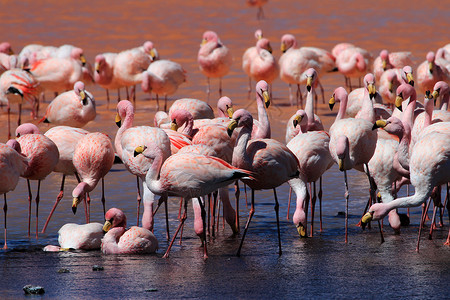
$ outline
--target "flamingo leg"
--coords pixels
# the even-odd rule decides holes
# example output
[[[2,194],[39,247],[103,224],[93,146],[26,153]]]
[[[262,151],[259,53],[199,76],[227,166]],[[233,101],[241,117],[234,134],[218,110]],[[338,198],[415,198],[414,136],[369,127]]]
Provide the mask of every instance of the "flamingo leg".
[[[134,105],[136,108],[136,95],[135,91],[136,89],[135,85],[133,85],[130,90],[131,90],[130,96],[133,100]]]
[[[129,94],[128,87],[125,87],[126,91],[127,99],[130,99]]]
[[[277,198],[276,189],[274,188],[273,190],[274,194],[275,204],[274,209],[276,214],[277,226],[278,239],[279,253],[278,253],[280,257],[282,255],[281,238],[280,226],[279,221],[279,203]]]
[[[110,98],[108,89],[104,89],[106,90],[107,104],[107,109],[109,109]]]
[[[170,240],[169,223],[168,209],[168,205],[167,201],[164,201],[165,207],[166,223],[166,234],[167,240]]]
[[[206,89],[207,97],[207,102],[209,102],[210,90],[210,79],[211,78],[207,77],[207,91]]]
[[[139,178],[140,177],[136,176],[137,188],[137,225],[135,226],[139,226],[139,225],[140,207],[142,199],[140,191],[140,183]]]
[[[181,213],[182,208],[183,204],[183,198],[180,198],[180,203],[179,208],[178,219],[180,220],[182,216]]]
[[[105,201],[104,184],[104,177],[102,177],[102,195],[101,200],[103,208],[103,213],[105,216],[106,212]]]
[[[249,77],[249,81],[248,92],[248,100],[250,100],[251,93],[252,89],[252,82],[251,77]]]
[[[222,78],[219,78],[219,97],[222,97]]]
[[[63,197],[64,193],[65,176],[67,175],[63,174],[60,190],[60,192],[57,197],[55,202],[49,215],[47,219],[41,232],[41,233],[45,233],[45,231],[52,216],[57,206]]]
[[[38,187],[37,194],[35,199],[36,205],[36,239],[38,239],[38,219],[39,221],[38,214],[40,198],[40,190],[41,180],[38,180]]]
[[[87,194],[86,200],[87,208],[87,223],[90,223],[90,206],[91,200],[90,195],[89,193],[85,193]]]
[[[160,108],[159,103],[159,96],[160,95],[156,94],[157,109],[158,112],[159,110],[159,106]]]
[[[10,118],[10,106],[8,102],[7,108],[7,112],[8,118],[7,116],[8,122],[8,140],[11,139],[11,133]]]
[[[244,231],[240,244],[238,251],[236,255],[239,257],[240,255],[241,250],[246,234],[250,223],[255,211],[254,204],[254,191],[252,188],[251,210],[250,208],[249,216],[244,230]]]
[[[28,211],[28,237],[30,237],[31,217],[31,206],[32,196],[30,184],[30,180],[28,179],[27,178],[28,193],[29,191],[28,200],[29,204]]]
[[[290,208],[292,193],[292,189],[290,186],[289,193],[288,203],[287,214],[286,218],[289,222]]]
[[[208,234],[210,237],[211,233],[210,235],[210,230],[212,225],[211,224],[211,212],[214,208],[212,207],[211,194],[208,194],[208,207],[209,205],[207,220],[208,218]]]
[[[119,102],[121,98],[120,93],[120,88],[118,88],[117,91],[117,102]]]
[[[345,191],[346,210],[345,211],[345,242],[347,245],[348,241],[348,205],[349,197],[348,184],[346,170],[344,170]]]
[[[321,91],[322,97],[323,102],[321,103],[325,104],[324,89],[322,85],[320,80],[317,80],[319,86]]]
[[[207,259],[208,257],[207,247],[206,230],[206,213],[205,206],[201,198],[197,198],[201,209],[201,213],[203,226],[203,232],[204,248],[204,259]]]
[[[216,192],[213,192],[213,198],[212,213],[213,211],[212,218],[213,221],[212,226],[212,237],[215,237],[215,219],[216,211],[217,201],[218,191],[214,191]],[[219,227],[218,220],[217,218],[217,228]],[[219,213],[218,214],[219,216]]]
[[[165,95],[164,104],[164,111],[167,111],[167,95]]]
[[[290,83],[289,85],[289,97],[290,105],[293,106],[293,100],[292,91],[292,87]],[[298,107],[298,102],[297,105]]]
[[[317,183],[313,182],[313,189],[311,203],[311,228],[310,237],[313,237],[313,233],[314,215],[315,211],[316,195],[316,184]]]
[[[18,105],[19,112],[18,117],[18,126],[22,125],[21,124],[21,119],[22,105],[20,102]]]
[[[187,217],[187,201],[185,198],[184,212],[177,229],[164,255],[163,258],[168,258],[175,239],[183,225]]]
[[[319,191],[318,195],[319,201],[319,209],[320,227],[320,232],[324,231],[323,230],[322,223],[322,176],[320,177],[319,186]]]
[[[7,244],[7,204],[6,193],[4,193],[4,204],[3,208],[4,214],[4,244],[3,249],[8,249]]]
[[[237,232],[241,231],[240,230],[239,213],[239,202],[240,190],[238,180],[236,180],[235,183],[235,189],[236,207],[236,212],[235,210],[236,218],[236,224]]]
[[[430,229],[429,236],[429,240],[432,240],[432,233],[436,226],[435,221],[436,223],[436,216],[438,208],[441,206],[441,186],[437,186],[436,188],[436,192],[433,198],[434,207],[433,208],[433,214]]]
[[[420,239],[422,228],[424,225],[426,218],[428,208],[431,201],[431,199],[429,199],[427,204],[423,206],[422,212],[419,229],[417,242],[416,251],[417,252],[419,252]]]

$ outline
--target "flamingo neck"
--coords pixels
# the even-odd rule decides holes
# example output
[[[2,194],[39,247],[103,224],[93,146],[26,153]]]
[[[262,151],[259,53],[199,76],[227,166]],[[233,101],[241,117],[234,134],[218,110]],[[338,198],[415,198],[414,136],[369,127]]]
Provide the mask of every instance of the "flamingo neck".
[[[416,96],[415,92],[410,96],[409,101],[409,102],[406,108],[403,113],[402,118],[402,122],[408,124],[410,128],[412,128],[414,121],[414,111],[416,107]]]
[[[424,128],[432,124],[432,117],[434,106],[434,100],[432,99],[426,99],[424,104],[425,108],[424,115]]]
[[[364,92],[363,101],[362,105],[361,110],[360,118],[364,119],[372,123],[375,123],[376,119],[373,105],[373,101],[370,98],[367,88],[364,88]]]
[[[446,111],[448,110],[448,105],[450,97],[450,91],[446,93],[445,93],[441,100],[441,110]]]
[[[311,89],[307,94],[305,108],[305,112],[308,119],[307,122],[307,126],[309,130],[314,124],[314,115],[313,96],[314,90],[312,86],[311,85]]]
[[[95,185],[91,185],[88,183],[84,181],[82,181],[76,186],[72,193],[72,196],[75,197],[84,197],[85,194],[92,191],[94,189]]]
[[[118,242],[120,238],[125,232],[126,231],[124,227],[114,227],[109,230],[104,236],[102,240],[102,251],[103,253],[112,254],[117,254],[121,252],[119,246],[118,247]]]
[[[409,147],[411,139],[411,128],[408,123],[404,122],[403,121],[403,125],[404,129],[402,137],[401,137],[397,152],[397,158],[398,162],[402,168],[409,171]]]
[[[344,118],[345,116],[347,105],[348,99],[348,95],[344,95],[343,97],[344,98],[340,100],[340,105],[338,113],[336,117],[335,123],[336,122]]]
[[[193,125],[194,127],[194,121],[192,115],[189,115],[184,123],[184,130],[183,128],[182,133],[190,137],[193,137],[194,130]]]
[[[289,179],[289,184],[293,190],[296,195],[296,209],[293,216],[293,223],[298,226],[298,225],[307,226],[306,221],[307,223],[304,204],[308,199],[308,193],[307,189],[306,180],[299,178],[295,178],[290,180]]]
[[[116,135],[114,144],[115,146],[116,152],[120,159],[122,159],[122,151],[121,140],[125,131],[133,126],[134,116],[134,109],[131,105],[126,108],[126,113],[120,128],[118,130]]]
[[[415,194],[411,196],[406,197],[398,198],[388,203],[383,203],[382,206],[383,204],[385,210],[382,215],[381,218],[385,217],[390,211],[397,208],[401,208],[414,207],[418,206],[425,202],[429,197],[431,194],[432,189],[431,187],[426,189],[424,189],[421,184],[420,188],[416,187]]]
[[[236,143],[234,150],[233,149],[232,162],[233,166],[234,166],[248,170],[252,170],[252,163],[250,158],[246,150],[249,141],[251,137],[251,133],[252,129],[248,126],[244,126],[240,131]]]
[[[146,156],[148,158],[153,158],[153,161],[146,175],[145,181],[146,181],[147,186],[151,192],[160,195],[164,193],[164,191],[161,186],[161,182],[158,178],[160,173],[161,167],[163,163],[163,154],[160,148],[155,145],[152,146],[149,146],[149,148],[152,147],[151,152],[153,154],[152,157]]]
[[[261,96],[257,92],[256,97],[258,116],[258,120],[262,126],[259,129],[257,135],[253,138],[270,138],[271,136],[271,131],[270,124],[266,109],[265,110],[264,102]]]
[[[360,53],[356,53],[354,56],[356,63],[357,64],[355,64],[358,70],[362,72],[366,69],[366,64],[364,58]]]

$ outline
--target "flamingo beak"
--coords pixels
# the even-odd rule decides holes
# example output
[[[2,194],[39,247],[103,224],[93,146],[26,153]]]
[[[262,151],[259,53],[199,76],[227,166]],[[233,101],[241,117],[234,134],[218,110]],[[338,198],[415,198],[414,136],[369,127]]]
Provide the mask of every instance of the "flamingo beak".
[[[338,158],[338,163],[339,169],[340,171],[344,171],[344,160],[342,158]]]
[[[268,91],[263,91],[262,96],[263,94],[264,102],[267,109],[270,105],[270,97]]]
[[[300,125],[301,119],[302,121],[302,116],[300,115],[296,115],[294,119],[293,118],[293,123],[294,129],[299,123]]]
[[[139,146],[135,148],[134,153],[134,157],[136,157],[138,155],[143,153],[147,147],[145,146]]]
[[[83,90],[79,92],[82,102],[83,105],[87,105],[88,104],[87,99],[86,92]]]
[[[178,126],[176,123],[176,120],[173,120],[170,127],[171,129],[172,130],[177,131],[179,127]]]
[[[377,120],[374,124],[372,128],[372,130],[374,130],[378,128],[384,128],[387,124],[388,123],[384,120]]]
[[[335,104],[335,97],[334,95],[330,98],[329,102],[329,106],[331,111],[332,111]]]
[[[313,81],[312,77],[307,77],[307,83],[306,88],[307,86],[307,91],[309,92],[311,91],[312,81]]]
[[[80,197],[73,197],[72,210],[74,215],[75,215],[77,210],[77,206],[81,201]]]
[[[439,91],[437,90],[435,90],[431,95],[435,101],[436,101],[439,96]]]
[[[231,137],[232,134],[234,130],[237,126],[238,124],[236,120],[231,120],[227,127],[227,132],[230,137]]]
[[[393,93],[393,82],[391,82],[393,81],[389,82],[389,92],[392,93]]]
[[[149,55],[150,53],[150,55],[152,59],[152,61],[155,60],[156,56],[156,51],[153,49],[151,49]]]
[[[103,226],[103,230],[104,232],[108,232],[111,228],[112,226],[112,222],[111,224],[110,220],[106,220]]]
[[[369,212],[367,213],[362,217],[361,222],[362,229],[364,230],[367,224],[371,221],[372,221],[373,217],[373,212]]]
[[[82,66],[85,66],[87,61],[86,60],[85,56],[82,54],[80,56],[80,61],[82,62]]]
[[[231,119],[233,115],[234,111],[232,107],[228,107],[227,110],[226,110],[229,117]]]
[[[386,60],[382,60],[382,65],[383,71],[386,71],[387,65],[387,61]]]
[[[301,223],[297,225],[297,230],[299,234],[302,238],[306,237],[306,230],[305,225],[304,227]]]
[[[201,46],[202,46],[207,43],[207,40],[205,39],[203,39],[200,45]]]
[[[273,50],[271,46],[270,45],[269,43],[267,50],[268,51],[272,54]]]
[[[395,104],[396,108],[400,110],[401,112],[402,110],[402,103],[404,100],[402,96],[400,95],[398,95],[395,100]]]
[[[95,65],[95,71],[98,73],[100,73],[100,64],[96,62]]]
[[[369,83],[368,88],[370,99],[374,99],[376,95],[376,89],[374,84],[370,84]]]
[[[429,62],[428,67],[429,67],[429,71],[432,75],[433,71],[433,62]]]
[[[121,126],[121,118],[119,114],[117,113],[115,118],[115,122],[118,127],[120,128]]]
[[[409,85],[414,86],[414,79],[412,74],[410,73],[409,73],[405,76],[407,76],[408,84],[411,84]]]
[[[280,48],[283,53],[285,53],[287,49],[286,45],[284,44],[286,43],[281,43],[281,47]]]

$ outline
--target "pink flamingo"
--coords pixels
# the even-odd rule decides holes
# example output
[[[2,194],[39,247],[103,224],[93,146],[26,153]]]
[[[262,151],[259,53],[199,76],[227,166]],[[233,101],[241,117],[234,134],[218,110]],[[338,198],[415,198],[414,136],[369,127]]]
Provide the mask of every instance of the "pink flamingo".
[[[46,113],[40,122],[76,127],[83,127],[89,122],[95,119],[96,115],[96,107],[94,98],[91,93],[85,90],[85,86],[83,82],[79,81],[74,84],[73,90],[58,95],[47,107]]]
[[[441,131],[436,131],[430,132],[422,137],[416,144],[412,153],[410,161],[410,176],[412,185],[415,187],[415,194],[411,196],[399,198],[387,203],[376,203],[369,208],[369,212],[364,215],[361,221],[364,225],[373,220],[379,220],[383,218],[392,210],[396,208],[418,206],[425,202],[430,196],[434,187],[444,184],[450,181],[450,131],[449,122],[444,123],[448,129],[445,132]],[[418,252],[418,244],[416,249]]]
[[[307,234],[307,211],[309,199],[309,194],[307,188],[307,183],[314,183],[314,193],[312,199],[312,206],[311,237],[313,234],[313,216],[316,198],[315,187],[315,182],[320,179],[323,174],[333,165],[333,160],[330,154],[329,147],[330,138],[327,132],[323,131],[312,131],[304,132],[300,129],[298,135],[288,142],[287,147],[297,156],[300,173],[299,177],[289,180],[289,184],[296,194],[297,198],[297,206],[293,218],[293,222],[296,226],[300,236],[305,237]],[[307,127],[308,119],[306,112],[300,111],[298,115],[293,119],[294,127],[300,126]],[[321,204],[321,190],[319,193],[319,200]]]
[[[217,117],[212,119],[195,119],[194,122],[194,127],[200,127],[204,125],[211,124],[219,124],[226,125],[230,120],[234,111],[233,109],[233,105],[232,101],[229,97],[225,96],[224,96],[220,98],[219,99],[217,103]]]
[[[74,189],[72,192],[73,199],[72,208],[73,213],[76,213],[78,204],[83,200],[86,199],[86,193],[90,193],[97,185],[100,179],[102,180],[102,195],[101,200],[105,214],[104,179],[105,175],[109,172],[114,162],[114,149],[110,139],[107,135],[99,132],[89,133],[81,138],[75,147],[72,161],[77,173],[79,174],[81,181]],[[87,207],[87,222],[89,222],[90,200],[88,197]]]
[[[50,213],[42,230],[42,233],[44,233],[53,214],[57,206],[63,197],[64,191],[65,177],[69,175],[75,175],[79,183],[80,180],[75,167],[73,164],[73,157],[76,146],[80,139],[90,132],[79,128],[64,126],[57,126],[48,130],[45,135],[55,143],[59,152],[59,159],[53,171],[56,172],[62,173],[62,180],[59,194],[57,196],[56,200]],[[64,248],[68,248],[63,246],[62,246]]]
[[[114,76],[114,72],[115,58],[117,57],[117,53],[104,53],[98,54],[95,58],[95,64],[94,69],[95,67],[94,79],[95,83],[99,85],[106,90],[108,104],[110,99],[109,96],[109,89],[117,89],[118,93],[118,101],[120,101],[120,89],[122,86],[118,83],[116,78]]]
[[[32,194],[31,193],[30,180],[38,180],[38,185],[37,194],[35,199],[36,205],[36,239],[38,236],[38,213],[40,198],[40,184],[54,169],[59,159],[59,152],[55,143],[44,135],[39,133],[39,129],[33,124],[25,123],[16,128],[16,137],[21,147],[21,153],[29,159],[29,165],[23,177],[27,179],[29,197],[28,198],[29,205],[28,214],[28,235],[30,235],[31,207]]]
[[[305,112],[308,118],[307,121],[307,131],[320,131],[324,130],[323,124],[318,116],[314,114],[313,96],[315,92],[314,88],[318,79],[318,74],[314,68],[310,68],[305,72],[306,80],[307,95],[305,107]]]
[[[251,172],[239,169],[232,166],[219,158],[192,153],[178,154],[172,155],[164,161],[164,155],[162,150],[152,141],[148,139],[146,145],[135,148],[135,155],[141,154],[146,157],[154,160],[146,176],[145,180],[150,190],[154,193],[162,196],[164,200],[167,200],[167,196],[179,196],[184,198],[185,202],[185,210],[179,226],[164,256],[168,257],[173,242],[186,217],[187,203],[188,199],[193,198],[197,198],[211,193],[222,187],[226,186],[238,179],[243,178],[250,178]],[[203,203],[199,198],[199,203],[201,208],[203,223],[204,258],[207,258],[206,236],[205,225],[205,211]]]
[[[147,70],[144,72],[141,85],[143,92],[149,93],[153,92],[156,94],[157,104],[157,110],[159,110],[159,95],[164,95],[165,99],[164,110],[167,110],[167,96],[175,93],[180,85],[186,81],[186,72],[181,65],[175,62],[168,60],[159,60],[150,64]]]
[[[389,69],[383,72],[379,80],[379,93],[385,101],[388,104],[392,106],[394,105],[396,97],[396,91],[398,87],[402,82],[401,75],[402,71],[401,69],[393,68],[394,69]]]
[[[10,121],[10,103],[17,103],[19,107],[18,125],[22,124],[21,123],[21,113],[23,101],[24,99],[33,104],[33,113],[37,102],[37,97],[39,93],[39,89],[38,84],[34,78],[27,72],[20,69],[13,69],[5,72],[0,76],[0,102],[7,104],[8,120],[8,138],[12,137],[11,136]]]
[[[446,111],[448,110],[448,106],[450,97],[450,89],[448,88],[448,84],[444,82],[438,82],[434,87],[432,94],[434,99],[437,100],[440,96],[441,98],[441,103],[440,101],[441,106],[441,110]]]
[[[382,74],[386,71],[390,69],[396,68],[400,69],[404,67],[404,66],[413,65],[413,60],[412,53],[407,51],[397,52],[390,52],[384,48],[380,53],[378,57],[375,58],[373,65],[373,70],[376,80],[380,80]]]
[[[190,112],[194,120],[199,119],[214,119],[214,112],[211,106],[206,102],[201,100],[189,98],[183,98],[175,101],[174,102],[169,109],[168,115],[170,116],[173,111],[182,109],[186,110]]]
[[[203,35],[202,42],[198,53],[197,60],[201,71],[207,78],[207,96],[209,101],[210,87],[210,78],[219,78],[219,92],[220,98],[222,95],[222,77],[228,74],[230,67],[232,63],[232,56],[229,50],[220,40],[216,32],[210,31],[206,31]]]
[[[158,248],[158,241],[152,232],[145,228],[133,226],[127,230],[126,227],[126,216],[120,209],[112,208],[105,213],[105,222],[103,229],[106,233],[102,240],[101,249],[104,254],[134,254],[155,253]]]
[[[21,154],[20,144],[15,140],[11,140],[6,144],[0,143],[0,194],[4,194],[4,204],[3,208],[4,216],[4,226],[5,224],[4,233],[4,244],[3,249],[7,249],[7,205],[6,194],[16,188],[19,178],[19,177],[24,175],[28,167],[29,159]]]
[[[332,108],[336,100],[340,101],[341,103],[336,119],[330,130],[330,152],[334,160],[339,166],[339,170],[344,172],[345,189],[346,209],[345,241],[347,244],[348,214],[348,205],[349,195],[346,171],[356,167],[361,167],[366,164],[367,173],[371,188],[371,196],[373,200],[374,189],[367,164],[374,154],[377,140],[377,132],[372,130],[375,119],[373,108],[373,104],[369,97],[364,97],[365,99],[363,110],[362,109],[364,118],[354,119],[356,118],[343,118],[345,114],[347,99],[348,95],[344,88],[340,87],[334,91],[333,97],[329,100],[330,108]],[[368,92],[373,95],[375,89],[372,84]]]
[[[102,240],[104,233],[103,228],[103,224],[94,222],[90,223],[84,224],[67,223],[60,228],[58,232],[58,240],[59,246],[49,245],[45,246],[43,251],[57,252],[55,251],[65,251],[69,249],[82,250],[96,250],[100,249]]]
[[[242,60],[242,68],[249,78],[249,83],[248,92],[250,93],[252,88],[251,83],[251,78],[249,74],[250,74],[251,63],[256,56],[258,56],[256,46],[252,46],[252,47],[247,48],[243,55]],[[257,29],[254,34],[256,41],[258,41],[263,38],[263,34],[261,29]]]
[[[352,91],[351,78],[360,78],[367,73],[369,69],[372,62],[372,57],[370,53],[366,50],[358,47],[347,47],[339,53],[336,57],[336,64],[338,71],[344,75],[346,82],[346,86]]]
[[[264,16],[263,5],[267,3],[269,1],[267,0],[246,0],[246,1],[249,6],[256,7],[258,8],[257,15],[257,20],[260,20],[265,18]]]
[[[301,92],[300,85],[305,83],[305,79],[304,72],[309,68],[313,68],[321,75],[322,71],[326,72],[334,69],[335,67],[333,55],[326,50],[314,47],[305,47],[297,48],[297,43],[295,37],[289,33],[282,36],[281,43],[281,50],[283,53],[279,60],[280,74],[280,78],[285,82],[289,84],[289,97],[291,105],[293,105],[293,100],[291,90],[291,84],[297,84],[297,106],[299,97],[301,101],[301,105],[303,105],[303,97]],[[320,81],[317,81],[320,87],[323,95],[323,89],[321,86]]]
[[[163,129],[146,126],[139,126],[133,127],[134,113],[134,108],[131,102],[127,100],[122,100],[117,105],[116,123],[119,127],[114,142],[117,155],[123,162],[128,171],[132,174],[137,176],[137,197],[138,205],[137,224],[139,224],[139,214],[141,198],[139,184],[139,178],[143,179],[143,196],[144,212],[142,218],[142,226],[147,229],[153,230],[153,213],[154,195],[147,186],[144,179],[151,165],[151,161],[142,156],[134,157],[134,149],[140,145],[145,145],[145,142],[149,139],[158,144],[162,151],[165,159],[171,155],[171,143],[169,138]]]
[[[4,53],[9,55],[13,55],[14,53],[12,49],[11,44],[8,42],[4,42],[0,43],[0,53]]]
[[[417,69],[417,82],[420,90],[423,94],[428,90],[432,90],[435,84],[439,81],[449,81],[449,75],[447,71],[435,62],[435,57],[436,57],[434,52],[431,51],[426,54],[426,60],[419,65]]]
[[[275,209],[277,221],[279,254],[282,255],[278,212],[279,206],[275,188],[287,181],[299,175],[297,158],[284,144],[272,139],[254,139],[250,140],[253,123],[253,119],[250,113],[242,108],[233,113],[232,121],[227,125],[230,137],[235,127],[242,127],[233,152],[233,165],[253,172],[254,180],[243,180],[252,190],[251,208],[248,219],[237,254],[239,256],[249,225],[255,211],[255,206],[254,191],[262,189],[273,189],[275,200]]]

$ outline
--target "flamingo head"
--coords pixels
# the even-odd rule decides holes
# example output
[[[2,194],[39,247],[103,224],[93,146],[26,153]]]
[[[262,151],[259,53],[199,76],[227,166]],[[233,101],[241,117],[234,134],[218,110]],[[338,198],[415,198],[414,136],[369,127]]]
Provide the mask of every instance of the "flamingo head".
[[[106,212],[105,217],[105,222],[103,228],[103,232],[108,232],[111,228],[118,227],[126,228],[127,219],[123,211],[117,208],[111,208]]]
[[[404,131],[404,127],[403,124],[400,119],[399,119],[395,117],[391,117],[386,120],[382,120],[382,119],[376,121],[372,129],[374,130],[378,128],[382,128],[387,132],[396,136],[400,138],[402,137]]]
[[[85,86],[83,82],[79,81],[77,81],[74,85],[74,92],[75,92],[77,96],[79,96],[81,100],[83,105],[87,105],[88,104],[87,97],[85,89]]]
[[[146,41],[143,45],[144,51],[149,54],[152,60],[153,61],[158,59],[158,53],[154,45],[151,41]]]
[[[121,125],[121,121],[126,118],[125,117],[134,115],[134,108],[132,103],[128,100],[122,100],[117,104],[116,111],[115,122],[118,127],[120,128],[122,124]]]
[[[227,130],[228,135],[231,137],[233,132],[235,128],[240,127],[252,128],[253,126],[253,119],[251,113],[244,109],[239,109],[233,113],[232,119],[228,125]]]
[[[332,96],[329,101],[329,104],[330,110],[333,110],[333,108],[336,102],[342,102],[347,100],[348,96],[348,94],[344,87],[339,87],[337,88],[336,88]]]
[[[435,54],[433,51],[429,51],[431,52],[428,52],[426,56],[426,60],[427,60],[430,73],[432,73],[433,67],[434,66]]]
[[[100,72],[106,62],[105,56],[102,54],[100,54],[95,57],[95,70],[97,73],[101,73]]]
[[[384,71],[386,71],[387,65],[389,61],[389,52],[385,49],[380,52],[380,57],[382,61],[382,67]]]
[[[316,82],[318,76],[316,71],[314,68],[310,68],[306,70],[305,73],[307,84],[307,88],[308,92],[310,92],[313,84]]]
[[[411,66],[404,66],[402,70],[402,78],[404,81],[412,86],[414,86],[413,70]]]
[[[171,125],[171,129],[175,131],[176,131],[185,124],[189,122],[193,122],[193,118],[191,113],[189,111],[182,109],[177,109],[171,113],[170,118],[172,120]]]
[[[369,73],[365,75],[364,80],[364,84],[369,93],[369,95],[370,99],[374,99],[376,95],[375,80],[375,76],[371,73]]]
[[[71,58],[75,59],[76,60],[80,60],[82,64],[82,66],[85,66],[87,61],[86,60],[83,49],[76,47],[74,47],[71,52]]]
[[[0,53],[4,53],[9,55],[13,55],[14,53],[12,49],[11,44],[8,42],[2,42],[4,43],[0,43]]]
[[[269,40],[265,38],[262,38],[257,41],[256,46],[257,49],[264,49],[268,51],[270,53],[272,53],[273,50],[270,44],[270,42]]]
[[[342,171],[346,170],[346,167],[345,162],[349,157],[349,147],[350,149],[348,137],[344,136],[346,135],[340,135],[336,141],[336,154],[338,158],[338,162],[339,170]]]
[[[220,42],[218,35],[213,31],[207,31],[203,34],[201,46],[209,42]]]
[[[16,138],[23,136],[21,135],[32,134],[38,134],[40,133],[39,128],[35,125],[31,123],[24,123],[17,127],[15,132]]]
[[[266,107],[267,109],[270,105],[270,101],[269,86],[266,81],[262,80],[260,80],[256,85],[256,93],[259,98],[263,100]]]
[[[254,37],[255,35],[256,40],[258,40],[262,38],[263,38],[263,34],[261,29],[257,29],[255,32]]]
[[[296,38],[291,34],[286,34],[282,36],[281,41],[281,51],[284,53],[291,48],[295,48],[297,45]]]
[[[396,91],[397,95],[395,102],[395,106],[401,111],[402,111],[402,102],[407,99],[409,98],[411,102],[411,98],[414,98],[414,101],[416,96],[416,92],[414,88],[409,84],[404,83],[399,86]]]
[[[21,153],[21,147],[19,142],[15,139],[11,139],[7,141],[6,145],[10,146],[12,148],[18,152],[19,153]]]
[[[232,118],[233,112],[234,112],[233,107],[232,101],[229,97],[225,96],[223,96],[218,100],[217,107],[222,117],[227,117]]]
[[[448,84],[444,81],[438,81],[434,86],[433,90],[432,95],[435,101],[439,96],[440,95],[448,94],[450,92],[450,88]]]
[[[298,110],[295,115],[293,120],[293,124],[294,128],[298,126],[296,125],[306,125],[307,121],[307,115],[305,111],[303,110]]]
[[[364,229],[367,224],[371,221],[379,220],[383,218],[388,214],[390,210],[388,209],[386,204],[382,203],[376,203],[370,207],[368,212],[362,217],[361,221],[361,225],[363,229]]]

